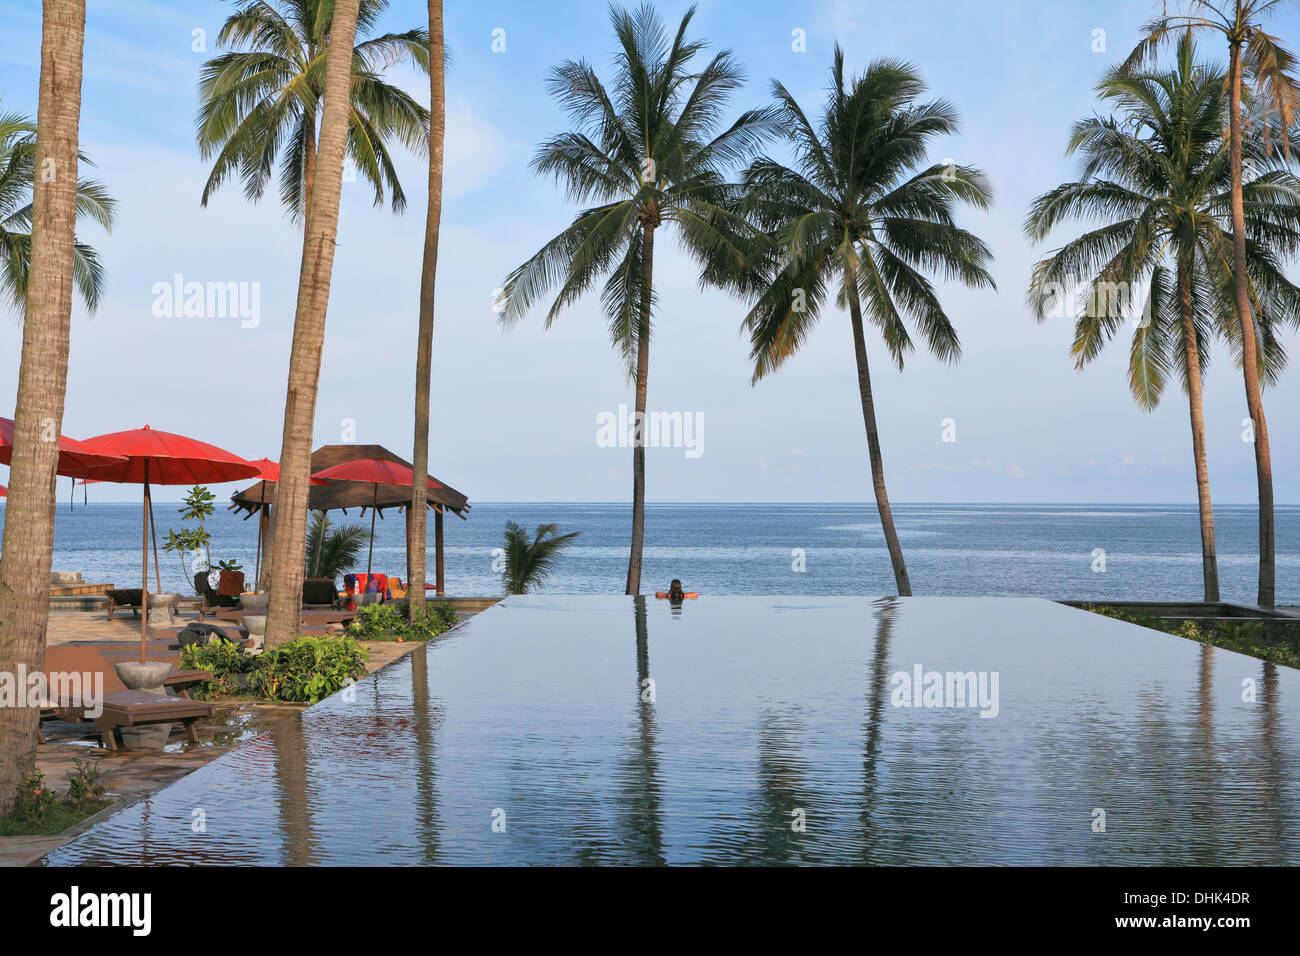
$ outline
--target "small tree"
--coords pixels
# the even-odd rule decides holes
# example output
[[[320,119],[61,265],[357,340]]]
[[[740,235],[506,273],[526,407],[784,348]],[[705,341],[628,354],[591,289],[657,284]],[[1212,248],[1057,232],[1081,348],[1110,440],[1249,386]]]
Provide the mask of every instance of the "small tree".
[[[563,551],[581,532],[573,532],[561,535],[558,524],[550,523],[539,525],[531,541],[525,529],[512,521],[506,521],[503,554],[503,585],[506,594],[522,594],[542,584],[554,569]]]

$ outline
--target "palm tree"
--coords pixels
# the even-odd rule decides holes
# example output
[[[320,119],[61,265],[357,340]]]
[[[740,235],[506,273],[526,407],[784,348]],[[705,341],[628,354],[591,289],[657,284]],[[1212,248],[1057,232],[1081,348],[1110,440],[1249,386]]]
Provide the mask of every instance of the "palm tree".
[[[1235,345],[1241,340],[1234,307],[1230,225],[1231,191],[1230,150],[1222,138],[1225,96],[1223,71],[1196,64],[1192,38],[1185,34],[1178,46],[1175,70],[1164,73],[1110,70],[1097,89],[1119,112],[1118,116],[1086,119],[1075,124],[1067,152],[1083,154],[1083,179],[1057,187],[1035,200],[1025,226],[1028,236],[1038,242],[1067,217],[1102,223],[1036,265],[1028,299],[1039,321],[1064,308],[1077,317],[1072,353],[1079,369],[1092,360],[1133,314],[1140,299],[1147,301],[1130,350],[1130,388],[1138,404],[1150,411],[1159,401],[1170,371],[1176,369],[1188,396],[1201,525],[1204,601],[1220,601],[1202,405],[1202,377],[1209,361],[1208,342],[1217,331]],[[1271,332],[1276,319],[1296,320],[1300,291],[1282,276],[1277,256],[1297,249],[1300,208],[1288,191],[1300,185],[1288,171],[1278,168],[1245,187],[1252,213],[1247,259],[1268,368],[1279,369],[1284,357]],[[1076,276],[1084,280],[1081,301],[1065,303]]]
[[[316,177],[320,142],[317,131],[326,72],[326,58],[332,27],[334,0],[238,0],[235,12],[225,21],[216,40],[220,47],[243,47],[208,60],[201,74],[196,136],[203,158],[214,162],[200,200],[205,207],[215,190],[232,174],[241,178],[247,198],[260,199],[279,159],[279,199],[296,222],[305,216]],[[404,209],[406,200],[387,143],[395,138],[422,156],[428,144],[428,112],[406,93],[382,80],[383,70],[403,60],[427,71],[429,38],[423,29],[370,37],[355,45],[352,61],[351,101],[346,153],[360,174],[373,186],[375,205],[382,205],[387,191],[394,212]],[[385,10],[389,0],[361,0],[356,35],[366,38]]]
[[[336,580],[359,562],[359,557],[370,540],[370,533],[362,524],[355,522],[345,522],[336,526],[330,520],[326,511],[314,511],[312,515],[306,538],[306,575],[313,578],[326,577]]]
[[[55,509],[55,483],[58,453],[57,439],[65,405],[73,287],[76,269],[76,239],[78,144],[85,14],[85,0],[44,0],[37,130],[33,161],[40,172],[33,181],[28,288],[14,423],[14,436],[0,569],[0,673],[39,673],[43,661],[48,617]],[[34,707],[0,707],[0,813],[10,810],[24,775],[34,766],[40,712]]]
[[[0,280],[0,297],[6,298],[14,309],[21,312],[25,305],[30,271],[33,185],[36,174],[37,126],[28,118],[16,112],[0,113]],[[74,247],[73,272],[75,286],[91,312],[97,307],[104,289],[103,267],[96,251],[87,244],[77,242]],[[93,220],[109,232],[113,226],[115,202],[100,183],[84,179],[77,182],[77,218]],[[79,154],[79,163],[92,165],[84,154]]]
[[[293,638],[300,622],[303,565],[301,549],[305,537],[311,445],[333,262],[337,236],[344,156],[349,130],[351,71],[351,57],[331,57],[327,47],[320,141],[320,160],[304,225],[304,242],[284,416],[280,479],[276,495],[276,525],[271,548],[271,587],[265,643],[270,649]],[[336,0],[329,42],[351,52],[357,23],[359,0]]]
[[[845,81],[843,51],[836,45],[826,112],[815,127],[786,88],[774,80],[773,90],[795,159],[793,169],[768,156],[756,160],[745,173],[746,209],[773,240],[770,254],[755,268],[725,277],[728,283],[756,299],[744,322],[750,334],[755,383],[780,367],[806,339],[833,289],[837,304],[849,310],[874,492],[899,596],[910,596],[911,588],[887,495],[863,324],[863,310],[880,331],[889,354],[900,370],[914,345],[909,323],[936,357],[954,363],[960,356],[959,338],[926,273],[931,271],[974,287],[993,287],[990,251],[980,239],[956,225],[953,216],[959,202],[986,208],[992,195],[982,172],[969,166],[926,163],[929,141],[957,130],[956,110],[945,100],[920,101],[926,87],[912,66],[895,60],[874,60],[860,77]]]
[[[561,534],[558,524],[552,523],[538,525],[531,542],[525,529],[512,521],[507,521],[505,527],[503,585],[506,594],[522,594],[541,585],[553,571],[563,551],[581,532]]]
[[[560,288],[546,316],[546,326],[605,275],[601,298],[612,339],[635,383],[635,435],[633,439],[633,519],[626,594],[640,592],[645,502],[645,423],[651,333],[655,301],[653,278],[655,232],[666,223],[674,223],[685,249],[709,272],[739,266],[740,245],[750,227],[730,209],[736,194],[724,179],[727,168],[740,164],[775,129],[773,110],[750,110],[715,136],[727,99],[744,77],[729,50],[718,53],[697,70],[690,65],[705,44],[685,39],[695,8],[688,10],[674,35],[668,33],[649,3],[630,11],[610,7],[610,19],[619,44],[613,86],[607,89],[587,61],[567,61],[552,70],[549,88],[573,119],[577,129],[553,137],[539,147],[531,164],[537,173],[554,176],[575,203],[596,203],[582,210],[568,227],[507,277],[498,306],[503,324],[515,323],[554,285]]]
[[[1249,81],[1267,121],[1262,138],[1268,152],[1271,124],[1275,122],[1285,151],[1289,152],[1289,135],[1300,90],[1293,72],[1295,59],[1279,40],[1262,29],[1261,21],[1288,0],[1189,0],[1193,13],[1156,18],[1144,25],[1144,37],[1127,60],[1124,67],[1135,70],[1177,31],[1211,31],[1225,38],[1229,46],[1228,93],[1228,122],[1231,174],[1232,268],[1235,304],[1241,328],[1242,364],[1248,411],[1252,422],[1258,486],[1260,564],[1257,603],[1270,609],[1275,603],[1275,541],[1274,504],[1270,447],[1261,394],[1260,377],[1263,361],[1259,353],[1258,333],[1248,291],[1246,222],[1243,167],[1243,86]]]
[[[428,205],[419,304],[412,469],[413,473],[410,531],[408,543],[408,582],[424,582],[426,575],[427,527],[427,480],[430,409],[430,394],[436,270],[439,243],[445,126],[444,35],[441,0],[429,0],[430,86],[431,97],[429,135]],[[409,589],[412,620],[425,610],[425,590],[420,586]],[[441,521],[441,511],[434,520]]]

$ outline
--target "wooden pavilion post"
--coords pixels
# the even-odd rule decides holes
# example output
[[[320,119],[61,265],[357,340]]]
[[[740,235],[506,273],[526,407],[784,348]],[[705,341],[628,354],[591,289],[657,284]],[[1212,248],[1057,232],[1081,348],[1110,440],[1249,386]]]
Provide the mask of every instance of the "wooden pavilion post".
[[[436,595],[441,596],[445,595],[444,580],[444,563],[443,510],[442,506],[435,506],[435,529]],[[424,582],[420,582],[420,586],[423,587]]]

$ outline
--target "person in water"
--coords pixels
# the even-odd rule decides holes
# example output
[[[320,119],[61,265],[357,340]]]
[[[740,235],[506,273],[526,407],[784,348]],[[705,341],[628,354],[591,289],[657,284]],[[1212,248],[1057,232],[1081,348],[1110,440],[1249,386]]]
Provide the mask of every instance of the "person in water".
[[[674,603],[680,603],[685,599],[696,599],[699,595],[698,591],[684,592],[683,587],[679,579],[673,579],[667,592],[661,591],[657,591],[655,596],[659,599],[667,599]]]

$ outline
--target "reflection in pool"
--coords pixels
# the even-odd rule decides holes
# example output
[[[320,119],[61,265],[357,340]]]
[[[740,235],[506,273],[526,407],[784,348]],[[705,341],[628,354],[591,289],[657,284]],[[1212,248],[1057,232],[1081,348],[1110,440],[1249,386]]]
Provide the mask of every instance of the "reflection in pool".
[[[1300,861],[1300,673],[1041,600],[1000,598],[806,599],[707,596],[678,609],[649,598],[515,596],[357,684],[353,699],[339,694],[96,826],[47,858],[47,863],[474,864],[830,863],[835,864],[1294,864]],[[997,677],[997,716],[960,697],[962,675]],[[900,695],[918,668],[924,676],[910,707]],[[927,695],[930,674],[958,675]]]

